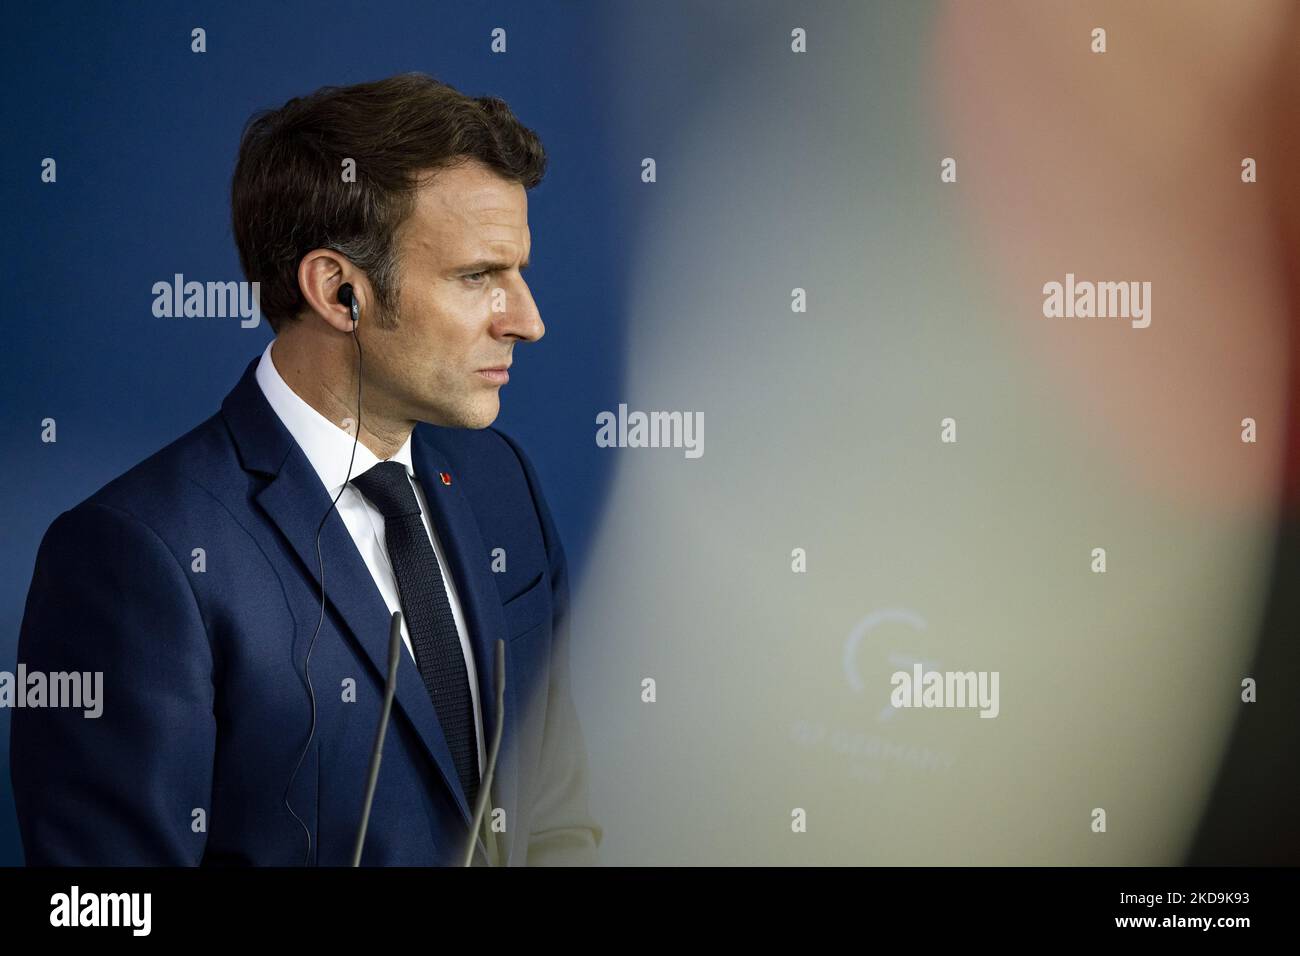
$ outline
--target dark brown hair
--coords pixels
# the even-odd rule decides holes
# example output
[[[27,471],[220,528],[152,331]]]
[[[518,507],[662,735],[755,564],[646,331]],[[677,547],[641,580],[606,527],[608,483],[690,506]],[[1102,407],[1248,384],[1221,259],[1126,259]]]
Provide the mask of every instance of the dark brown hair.
[[[344,87],[328,86],[253,116],[244,129],[232,183],[232,226],[246,280],[260,282],[260,310],[277,333],[284,318],[296,318],[305,303],[296,276],[302,256],[316,248],[334,248],[367,274],[375,293],[380,315],[396,314],[399,265],[394,233],[414,208],[414,191],[432,173],[473,157],[505,178],[531,189],[543,179],[547,156],[536,133],[520,124],[504,101],[494,97],[470,97],[423,73],[407,73],[383,80]],[[355,182],[344,181],[344,160],[355,160]]]

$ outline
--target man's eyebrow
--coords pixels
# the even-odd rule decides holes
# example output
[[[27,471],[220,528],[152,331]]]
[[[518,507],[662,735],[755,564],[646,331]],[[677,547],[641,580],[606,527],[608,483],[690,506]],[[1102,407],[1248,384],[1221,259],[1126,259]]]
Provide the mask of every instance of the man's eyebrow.
[[[503,271],[511,267],[511,263],[504,260],[490,259],[481,259],[456,267],[456,271],[468,274],[487,271]],[[521,271],[527,269],[531,263],[530,258],[522,262],[519,267]]]

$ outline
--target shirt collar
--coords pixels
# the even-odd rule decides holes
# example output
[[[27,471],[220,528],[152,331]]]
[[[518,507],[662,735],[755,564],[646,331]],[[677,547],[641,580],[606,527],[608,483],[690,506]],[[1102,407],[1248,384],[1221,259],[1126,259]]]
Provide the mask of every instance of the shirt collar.
[[[256,379],[269,403],[306,456],[332,498],[338,494],[343,485],[351,461],[351,477],[360,476],[381,461],[365,444],[355,440],[353,434],[327,419],[289,387],[275,367],[272,357],[273,338],[264,351],[256,369]],[[408,477],[415,478],[412,459],[411,438],[409,434],[403,445],[389,460],[404,464]]]

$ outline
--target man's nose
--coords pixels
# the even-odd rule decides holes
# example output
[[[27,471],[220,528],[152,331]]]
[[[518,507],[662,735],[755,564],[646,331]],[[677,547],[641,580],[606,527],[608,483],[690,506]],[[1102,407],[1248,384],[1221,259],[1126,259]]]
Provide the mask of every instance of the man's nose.
[[[545,327],[535,302],[525,282],[521,279],[512,284],[502,284],[505,291],[505,311],[494,324],[499,335],[513,335],[526,341],[536,341],[544,335]]]

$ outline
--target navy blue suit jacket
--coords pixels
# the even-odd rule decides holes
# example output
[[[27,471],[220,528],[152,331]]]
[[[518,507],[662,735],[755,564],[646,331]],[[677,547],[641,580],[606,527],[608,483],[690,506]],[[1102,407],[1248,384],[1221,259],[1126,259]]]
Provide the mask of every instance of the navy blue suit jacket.
[[[214,416],[56,518],[41,542],[22,624],[18,658],[30,672],[103,672],[101,717],[66,708],[20,708],[11,712],[11,776],[26,859],[31,865],[202,864],[301,865],[309,837],[284,806],[285,790],[309,734],[313,714],[303,664],[321,613],[315,531],[332,501],[306,457],[267,402],[255,379],[256,358]],[[498,637],[506,642],[505,724],[490,807],[504,810],[505,832],[496,834],[502,862],[518,865],[595,863],[602,830],[587,813],[585,749],[569,688],[567,562],[531,462],[513,441],[496,429],[447,429],[420,423],[412,434],[413,461],[462,602],[477,666],[487,748],[498,719],[493,652]],[[390,613],[336,510],[320,533],[327,597],[325,616],[309,662],[316,705],[316,730],[289,792],[289,804],[311,833],[309,863],[344,866],[349,862],[383,695]],[[472,816],[432,702],[405,648],[362,863],[374,865],[459,865]],[[495,549],[504,549],[505,571],[491,567]],[[487,861],[481,839],[474,861]]]

